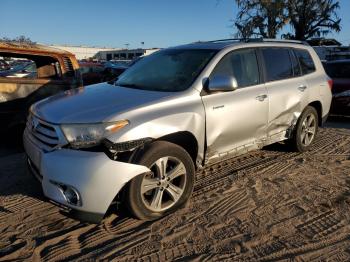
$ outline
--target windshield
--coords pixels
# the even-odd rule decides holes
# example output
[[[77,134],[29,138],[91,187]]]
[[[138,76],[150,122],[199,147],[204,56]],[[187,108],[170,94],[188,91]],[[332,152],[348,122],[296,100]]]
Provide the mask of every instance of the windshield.
[[[115,84],[121,86],[146,90],[155,91],[165,91],[170,92],[181,91],[189,88],[196,78],[214,55],[217,50],[199,49],[166,49],[145,57],[131,67],[121,75]]]

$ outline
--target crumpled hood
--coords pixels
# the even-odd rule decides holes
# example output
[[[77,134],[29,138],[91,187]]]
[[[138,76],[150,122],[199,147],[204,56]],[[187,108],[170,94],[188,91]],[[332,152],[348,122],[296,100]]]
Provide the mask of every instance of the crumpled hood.
[[[171,95],[173,93],[165,92],[147,91],[129,88],[124,88],[119,86],[115,86],[107,83],[102,83],[82,88],[74,89],[42,100],[33,106],[33,113],[42,119],[49,122],[58,124],[77,123],[93,123],[107,121],[118,114],[147,104],[152,103]]]

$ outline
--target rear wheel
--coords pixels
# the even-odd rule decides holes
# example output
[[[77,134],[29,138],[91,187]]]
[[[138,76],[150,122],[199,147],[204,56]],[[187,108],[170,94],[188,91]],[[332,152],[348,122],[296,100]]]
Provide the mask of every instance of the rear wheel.
[[[145,220],[153,220],[163,216],[175,210],[184,205],[189,198],[191,194],[193,187],[195,171],[194,165],[192,160],[188,153],[183,148],[168,142],[158,141],[151,144],[141,152],[135,162],[138,164],[147,166],[152,172],[140,175],[131,180],[126,191],[126,199],[130,210],[137,218]]]
[[[307,151],[315,138],[318,130],[318,116],[317,112],[314,107],[308,106],[303,112],[298,120],[293,136],[290,141],[295,150],[301,152]]]

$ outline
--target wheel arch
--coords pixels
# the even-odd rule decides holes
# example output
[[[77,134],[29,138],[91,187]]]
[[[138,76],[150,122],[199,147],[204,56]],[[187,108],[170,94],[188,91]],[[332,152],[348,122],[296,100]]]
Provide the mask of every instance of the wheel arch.
[[[179,131],[181,132],[177,132],[165,135],[156,139],[155,141],[164,141],[172,143],[177,145],[181,147],[186,150],[186,152],[190,155],[193,162],[195,166],[196,169],[197,167],[196,163],[198,152],[198,142],[196,138],[191,132],[185,131]]]
[[[307,105],[313,107],[317,111],[318,117],[318,125],[321,126],[322,126],[322,105],[320,101],[314,101],[310,103]]]

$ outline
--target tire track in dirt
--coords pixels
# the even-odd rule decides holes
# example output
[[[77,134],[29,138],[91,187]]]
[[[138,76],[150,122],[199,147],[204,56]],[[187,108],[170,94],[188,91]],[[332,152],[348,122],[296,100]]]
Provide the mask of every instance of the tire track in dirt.
[[[333,233],[340,228],[344,226],[344,222],[339,215],[333,210],[329,210],[314,217],[295,227],[301,232],[301,233],[314,240],[315,239],[321,238]]]
[[[45,239],[45,241],[41,241],[41,244],[36,247],[33,253],[33,260],[55,261],[60,260],[66,259],[71,256],[75,254],[80,254],[81,250],[81,246],[77,238],[80,235],[94,226],[95,225],[89,225],[86,227],[83,225],[75,225],[69,230],[65,232],[60,232],[60,234],[54,235],[49,238]]]
[[[249,200],[247,191],[244,189],[242,190],[236,190],[233,192],[227,193],[225,197],[222,198],[214,204],[213,204],[211,208],[206,212],[208,215],[218,213],[222,215],[225,215],[231,213],[240,209],[244,208]]]
[[[42,201],[41,196],[32,189],[25,191],[28,195],[20,193],[24,186],[19,182],[33,180],[20,178],[24,175],[22,166],[18,174],[14,173],[15,181],[11,181],[11,176],[5,175],[11,185],[19,184],[20,190],[4,189],[0,195],[0,261],[12,259],[53,261],[62,260],[91,260],[100,259],[122,261],[133,261],[137,259],[144,261],[192,260],[269,261],[287,259],[293,257],[300,261],[308,261],[312,254],[320,260],[326,260],[328,254],[321,251],[334,245],[337,252],[328,252],[329,256],[348,258],[350,254],[348,247],[350,243],[350,198],[346,193],[350,188],[345,171],[350,169],[349,157],[350,151],[350,131],[330,129],[322,129],[310,152],[301,154],[286,152],[278,146],[255,152],[216,164],[198,172],[192,199],[187,207],[155,222],[143,222],[130,218],[113,214],[105,219],[101,225],[88,225],[68,218],[60,213],[57,207]],[[0,179],[4,175],[3,170],[9,172],[18,165],[11,162],[3,168],[0,161]],[[325,208],[319,204],[327,201],[337,206]],[[325,169],[313,170],[319,167],[319,160],[323,163]],[[16,155],[14,161],[22,158]],[[11,157],[6,157],[6,162],[10,161]],[[329,170],[335,174],[327,174]]]
[[[224,167],[220,167],[214,166],[207,168],[206,174],[209,174],[204,177],[199,177],[196,182],[193,195],[195,197],[202,194],[207,191],[209,191],[221,186],[226,185],[231,183],[239,178],[239,172],[247,173],[262,169],[271,165],[277,163],[281,164],[281,162],[293,158],[297,154],[286,154],[279,156],[274,155],[262,158],[261,156],[265,152],[259,152],[258,156],[256,153],[250,157],[245,157],[243,163],[242,159],[231,159],[230,164],[224,165]]]
[[[326,239],[322,241],[308,244],[302,247],[283,250],[276,252],[270,255],[267,255],[258,259],[258,261],[275,261],[283,259],[291,258],[301,254],[316,250],[319,250],[328,246],[330,246],[342,241],[347,240],[350,238],[350,234],[348,231],[347,233],[343,233],[336,236],[330,239]]]

